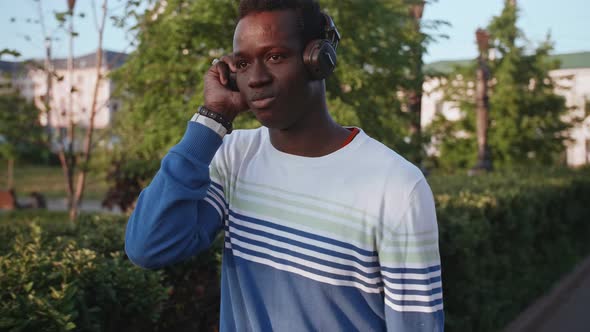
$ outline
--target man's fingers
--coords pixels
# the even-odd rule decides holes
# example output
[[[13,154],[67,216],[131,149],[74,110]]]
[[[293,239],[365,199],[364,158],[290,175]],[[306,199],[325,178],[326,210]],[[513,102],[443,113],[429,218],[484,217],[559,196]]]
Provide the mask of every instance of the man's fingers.
[[[233,57],[225,55],[218,59],[214,59],[212,65],[216,67],[219,74],[219,81],[225,86],[227,86],[231,73],[235,73],[237,69],[233,61]]]
[[[227,85],[228,81],[229,73],[229,66],[225,62],[220,60],[220,61],[215,64],[216,67],[219,74],[219,80],[224,86]]]
[[[235,65],[233,57],[227,55],[223,55],[219,60],[227,64],[232,72],[236,72],[237,70],[236,66]]]

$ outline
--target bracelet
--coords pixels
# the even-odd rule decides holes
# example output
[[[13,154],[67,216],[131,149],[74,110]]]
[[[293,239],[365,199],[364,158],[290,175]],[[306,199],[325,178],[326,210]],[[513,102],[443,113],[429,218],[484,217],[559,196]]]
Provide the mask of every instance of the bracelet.
[[[227,131],[227,134],[231,133],[233,129],[233,127],[232,122],[231,122],[227,120],[220,114],[212,111],[201,105],[198,109],[198,114],[202,115],[208,118],[210,118],[221,124]]]

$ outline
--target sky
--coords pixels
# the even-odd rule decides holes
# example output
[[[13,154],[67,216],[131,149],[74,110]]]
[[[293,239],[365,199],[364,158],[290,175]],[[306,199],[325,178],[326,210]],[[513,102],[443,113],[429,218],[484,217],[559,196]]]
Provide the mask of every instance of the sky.
[[[519,27],[533,46],[544,39],[550,31],[555,47],[554,53],[566,53],[582,51],[590,51],[590,0],[518,0],[520,11]],[[485,27],[494,15],[499,15],[505,0],[430,0],[424,11],[424,20],[443,20],[449,22],[450,26],[443,26],[435,33],[447,35],[447,39],[440,38],[428,47],[428,51],[424,59],[426,63],[443,60],[475,58],[477,50],[475,43],[475,30],[479,27]],[[23,55],[18,59],[42,58],[44,53],[40,24],[26,23],[28,18],[35,20],[39,18],[37,2],[31,0],[0,0],[0,49],[8,48],[17,50]],[[86,14],[85,18],[77,18],[75,22],[77,31],[81,36],[75,40],[74,55],[83,55],[93,52],[96,47],[97,35],[92,15],[92,0],[77,0],[76,10]],[[59,30],[53,18],[53,11],[66,11],[66,0],[41,0],[46,24],[59,40],[54,42],[53,53],[55,57],[67,57],[68,43],[64,33]],[[129,52],[134,49],[130,44],[125,32],[108,24],[105,30],[104,48],[114,51]],[[123,0],[109,0],[111,14],[121,13]],[[10,61],[15,59],[6,55],[2,60]],[[357,0],[365,1],[369,4],[371,0]],[[15,18],[16,22],[11,22],[11,18]]]

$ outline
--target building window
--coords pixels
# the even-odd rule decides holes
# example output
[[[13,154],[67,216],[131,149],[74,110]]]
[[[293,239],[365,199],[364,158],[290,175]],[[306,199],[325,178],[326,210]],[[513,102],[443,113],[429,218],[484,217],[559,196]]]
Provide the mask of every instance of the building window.
[[[442,100],[437,100],[435,103],[435,115],[438,114],[439,114],[443,115],[443,111],[444,101]]]

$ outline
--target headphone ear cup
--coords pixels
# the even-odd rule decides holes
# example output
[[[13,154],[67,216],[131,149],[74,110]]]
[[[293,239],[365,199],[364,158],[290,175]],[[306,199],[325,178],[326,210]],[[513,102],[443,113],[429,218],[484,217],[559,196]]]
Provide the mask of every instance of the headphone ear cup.
[[[335,69],[337,59],[335,50],[331,43],[327,40],[321,40],[314,40],[308,43],[303,53],[303,61],[313,80],[321,80],[327,78]]]

